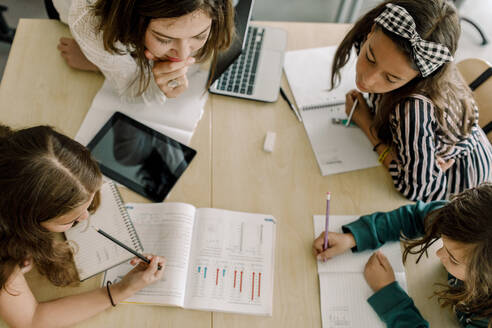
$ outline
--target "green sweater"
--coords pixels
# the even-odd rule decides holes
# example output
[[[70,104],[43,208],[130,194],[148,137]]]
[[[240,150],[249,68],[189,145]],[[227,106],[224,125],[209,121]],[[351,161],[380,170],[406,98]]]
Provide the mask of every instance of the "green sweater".
[[[437,201],[426,203],[419,201],[415,204],[404,206],[390,212],[379,212],[369,215],[362,216],[356,221],[342,227],[344,232],[351,232],[354,236],[357,245],[353,250],[355,252],[378,248],[388,241],[398,241],[402,232],[407,238],[418,238],[424,234],[424,218],[431,212],[445,205],[447,201]],[[369,298],[368,302],[388,327],[429,327],[428,323],[422,316],[407,293],[395,281],[381,289]],[[468,328],[477,327],[487,327],[489,320],[474,318],[473,313],[456,313],[460,326]],[[451,276],[450,281],[457,278]]]

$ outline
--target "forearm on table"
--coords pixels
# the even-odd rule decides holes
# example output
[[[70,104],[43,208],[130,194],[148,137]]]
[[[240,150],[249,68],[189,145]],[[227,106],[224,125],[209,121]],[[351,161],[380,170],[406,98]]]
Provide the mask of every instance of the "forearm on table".
[[[69,296],[51,301],[39,303],[36,308],[32,322],[34,327],[63,327],[72,325],[87,319],[99,313],[112,306],[108,295],[106,286],[95,290],[77,295]],[[120,284],[115,284],[110,286],[111,295],[115,304],[119,303],[134,294]]]
[[[377,133],[375,133],[371,127],[371,125],[368,125],[362,128],[362,129],[371,143],[373,147],[376,147],[375,151],[376,151],[378,155],[381,155],[390,145],[387,144],[383,142],[377,137]],[[387,168],[389,168],[390,163],[394,160],[396,160],[396,157],[394,151],[389,151],[391,152],[387,155],[382,164]]]

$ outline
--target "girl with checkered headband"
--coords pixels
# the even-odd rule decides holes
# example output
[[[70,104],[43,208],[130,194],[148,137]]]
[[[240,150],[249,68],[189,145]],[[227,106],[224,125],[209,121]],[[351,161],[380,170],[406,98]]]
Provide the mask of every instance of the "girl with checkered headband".
[[[459,18],[455,8],[449,0],[393,0],[383,2],[359,19],[345,37],[337,50],[332,69],[332,86],[336,86],[340,78],[340,70],[348,61],[354,48],[357,54],[356,77],[357,90],[350,91],[346,97],[346,109],[348,113],[357,98],[358,102],[352,119],[363,131],[371,142],[383,165],[387,167],[396,189],[409,199],[426,201],[448,199],[451,195],[491,180],[492,147],[478,124],[478,109],[467,86],[457,70],[453,60],[460,34]]]

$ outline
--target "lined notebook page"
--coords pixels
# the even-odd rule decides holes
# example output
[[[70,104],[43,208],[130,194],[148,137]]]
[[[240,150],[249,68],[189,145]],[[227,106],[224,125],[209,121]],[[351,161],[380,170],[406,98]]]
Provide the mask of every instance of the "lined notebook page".
[[[366,300],[374,293],[365,280],[363,273],[365,265],[375,250],[368,250],[360,253],[347,252],[324,262],[318,262],[318,268],[320,288],[320,303],[323,328],[331,328],[386,327]],[[407,291],[406,277],[402,260],[400,242],[388,242],[379,249],[389,260],[395,272],[395,278],[403,289]],[[330,216],[329,231],[342,232],[341,226],[352,222],[359,216]],[[325,215],[316,215],[313,217],[314,223],[315,237],[319,236],[325,229]]]
[[[74,247],[74,259],[81,280],[84,280],[105,270],[132,258],[134,255],[127,251],[98,233],[93,229],[88,226],[91,224],[99,228],[130,247],[140,252],[143,250],[134,228],[122,201],[116,186],[113,182],[106,182],[102,187],[100,191],[101,195],[101,202],[97,211],[86,220],[65,232],[65,236]]]

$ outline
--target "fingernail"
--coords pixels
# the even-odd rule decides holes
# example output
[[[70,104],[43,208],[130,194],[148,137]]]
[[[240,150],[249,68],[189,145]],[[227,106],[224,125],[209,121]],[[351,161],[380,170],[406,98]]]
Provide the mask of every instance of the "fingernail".
[[[187,59],[187,63],[190,64],[194,63],[195,62],[195,58],[194,57],[190,57]]]

